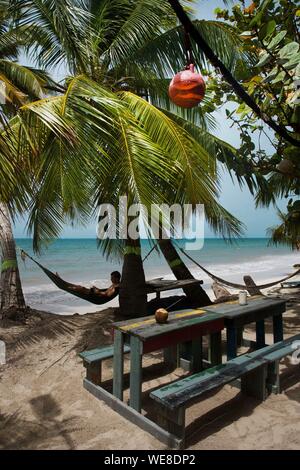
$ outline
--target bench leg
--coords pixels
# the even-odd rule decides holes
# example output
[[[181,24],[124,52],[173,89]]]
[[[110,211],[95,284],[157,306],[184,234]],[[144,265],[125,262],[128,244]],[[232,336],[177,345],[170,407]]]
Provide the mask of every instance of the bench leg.
[[[124,340],[123,335],[120,330],[115,330],[114,335],[114,346],[113,369],[113,395],[120,400],[123,400],[123,383],[124,361]]]
[[[137,412],[141,413],[141,406],[142,384],[142,344],[138,338],[132,335],[130,342],[131,352],[130,375],[130,406],[136,410]]]
[[[175,435],[175,436],[181,440],[181,449],[184,445],[185,435],[185,407],[183,406],[178,408],[174,410],[168,410],[162,406],[158,406],[157,421],[159,426],[160,426],[171,434]]]
[[[268,393],[267,392],[267,365],[263,363],[263,365],[254,370],[247,374],[241,377],[241,390],[245,395],[253,397],[259,400],[264,401],[267,397]]]
[[[96,385],[100,385],[101,384],[102,366],[102,362],[101,361],[91,364],[89,364],[84,362],[84,366],[86,367],[86,376],[87,380],[88,380]]]
[[[268,364],[267,385],[268,392],[271,393],[277,394],[281,393],[280,381],[279,370],[279,361],[275,361],[275,362]]]

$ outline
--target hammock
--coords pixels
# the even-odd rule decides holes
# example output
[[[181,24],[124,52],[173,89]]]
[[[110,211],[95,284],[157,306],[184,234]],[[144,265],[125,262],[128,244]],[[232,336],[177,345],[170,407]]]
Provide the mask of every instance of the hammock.
[[[115,289],[115,293],[110,296],[103,296],[95,291],[91,288],[87,288],[82,286],[70,283],[62,279],[59,275],[52,272],[43,266],[23,250],[21,250],[21,255],[23,259],[26,257],[30,258],[35,264],[41,268],[44,272],[58,288],[67,292],[82,299],[97,305],[102,305],[107,303],[117,297],[119,293],[119,289]],[[108,289],[97,289],[97,291],[105,292]]]
[[[98,305],[102,305],[110,301],[119,295],[119,289],[116,289],[115,294],[110,296],[102,296],[98,291],[105,292],[107,289],[96,289],[83,287],[83,286],[70,283],[64,280],[56,273],[54,273],[46,268],[28,254],[23,250],[21,250],[21,256],[23,260],[27,257],[33,261],[36,265],[40,267],[43,271],[58,288],[89,302]],[[157,293],[161,291],[180,289],[187,285],[201,284],[203,282],[194,279],[180,280],[165,280],[162,278],[156,278],[146,282],[145,287],[147,293]],[[171,307],[180,301],[183,305],[183,299],[178,297],[175,303],[173,303],[168,307]],[[155,247],[154,246],[143,261],[150,255]]]
[[[21,255],[23,259],[26,257],[30,258],[37,266],[39,266],[58,288],[89,302],[98,305],[102,305],[109,302],[119,295],[119,289],[116,289],[114,294],[110,296],[103,296],[96,291],[106,292],[106,289],[97,289],[97,291],[93,290],[93,288],[88,288],[78,285],[70,283],[62,279],[59,275],[52,272],[43,266],[23,250],[21,250]],[[228,281],[221,278],[212,273],[198,263],[189,255],[176,243],[172,241],[182,253],[190,260],[201,269],[210,277],[215,281],[221,284],[237,289],[247,290],[249,286],[243,284],[239,284]],[[300,268],[297,271],[290,275],[279,280],[266,284],[255,286],[259,289],[264,289],[269,288],[286,281],[300,273]],[[155,282],[160,284],[167,283],[174,284],[173,289],[181,286],[175,286],[176,281],[161,281],[161,278],[160,278],[147,282],[149,288]],[[176,282],[180,283],[180,280]],[[153,251],[153,247],[151,251]]]
[[[215,281],[219,283],[233,288],[247,290],[248,286],[244,284],[239,284],[230,282],[219,277],[210,272],[205,268],[194,260],[191,256],[186,253],[184,249],[183,249],[176,243],[177,248],[190,260],[202,270],[210,277]],[[276,281],[269,283],[255,286],[259,289],[264,289],[272,287],[280,283],[282,283],[295,276],[300,273],[300,269],[297,270],[297,271],[288,276]]]

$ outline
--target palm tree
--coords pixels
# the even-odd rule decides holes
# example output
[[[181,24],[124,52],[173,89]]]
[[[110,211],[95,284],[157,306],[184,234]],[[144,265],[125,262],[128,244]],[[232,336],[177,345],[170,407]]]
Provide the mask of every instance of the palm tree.
[[[234,154],[234,149],[209,134],[207,121],[199,108],[189,112],[178,109],[168,101],[166,76],[185,67],[185,54],[182,45],[183,34],[167,2],[143,0],[133,2],[126,0],[84,2],[87,8],[79,8],[80,2],[49,2],[45,0],[12,1],[18,26],[29,29],[39,40],[34,50],[40,61],[49,67],[66,60],[71,73],[80,75],[67,80],[65,94],[23,106],[20,113],[12,120],[10,132],[21,142],[22,161],[31,160],[32,151],[36,158],[30,174],[34,184],[30,187],[29,228],[34,236],[34,248],[38,249],[42,241],[59,235],[63,222],[67,219],[85,221],[99,204],[110,202],[117,206],[120,196],[127,195],[131,202],[142,203],[149,208],[152,203],[206,203],[208,221],[219,232],[237,235],[241,227],[237,220],[225,211],[216,200],[218,191],[215,153]],[[128,240],[124,258],[123,284],[131,301],[130,313],[135,316],[144,312],[145,294],[137,298],[136,285],[144,282],[142,265],[138,241]],[[238,54],[237,41],[231,29],[222,24],[198,21],[197,25],[229,66],[234,68],[233,49]],[[99,243],[107,256],[113,253],[123,253],[124,243],[106,240]],[[126,312],[128,304],[121,289],[120,304]],[[201,63],[205,63],[201,50],[196,51]],[[126,269],[132,262],[134,271]]]
[[[43,87],[49,80],[46,74],[42,71],[21,65],[17,62],[17,58],[22,46],[26,45],[27,39],[26,31],[22,28],[13,27],[11,23],[11,18],[8,1],[0,1],[0,104],[0,127],[5,128],[8,119],[15,114],[18,108],[27,102],[43,96]],[[25,303],[20,278],[16,253],[16,246],[13,233],[10,210],[9,209],[10,195],[5,199],[0,197],[0,232],[1,266],[0,270],[1,274],[0,284],[1,288],[0,305],[0,310],[6,310],[11,308],[24,309]]]
[[[34,236],[34,248],[38,250],[42,242],[58,236],[66,219],[86,221],[97,207],[104,202],[118,207],[121,196],[127,195],[130,203],[141,203],[150,211],[152,204],[190,202],[194,204],[203,203],[207,205],[207,218],[216,229],[223,232],[225,227],[229,234],[237,235],[241,229],[239,223],[220,206],[216,199],[218,193],[214,158],[189,134],[161,111],[143,99],[130,92],[115,93],[82,76],[70,81],[66,94],[24,106],[11,121],[7,133],[13,145],[21,141],[21,148],[18,153],[19,161],[32,163],[26,174],[32,184],[26,191],[30,198],[28,226]],[[130,247],[124,258],[124,283],[132,286],[127,291],[131,305],[134,297],[135,309],[130,311],[134,315],[141,314],[143,310],[142,295],[139,304],[136,292],[138,272],[143,273],[138,241],[130,240],[126,243]],[[123,256],[124,240],[100,240],[102,250],[108,257],[112,254]],[[134,264],[135,268],[126,278],[127,264]],[[150,234],[150,229],[145,216],[144,221]],[[123,307],[128,304],[124,298]]]

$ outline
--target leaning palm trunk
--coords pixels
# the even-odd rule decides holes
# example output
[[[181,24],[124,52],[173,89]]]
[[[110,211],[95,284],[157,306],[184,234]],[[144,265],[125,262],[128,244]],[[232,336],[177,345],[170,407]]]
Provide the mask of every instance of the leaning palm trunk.
[[[122,277],[119,295],[120,311],[122,316],[129,318],[133,318],[143,316],[147,314],[147,296],[145,288],[145,276],[142,262],[141,253],[140,240],[134,240],[128,239],[126,243],[122,273]]]
[[[177,280],[195,279],[187,267],[183,262],[177,252],[170,239],[157,239],[160,249],[164,256],[170,268],[175,276]],[[201,306],[209,305],[212,303],[205,291],[201,287],[199,284],[194,286],[188,287],[183,288],[184,293],[194,302]]]
[[[21,309],[25,309],[25,302],[22,290],[19,271],[17,262],[15,241],[13,235],[9,212],[7,206],[0,202],[0,231],[1,261],[1,281],[0,310],[6,310],[12,308]]]

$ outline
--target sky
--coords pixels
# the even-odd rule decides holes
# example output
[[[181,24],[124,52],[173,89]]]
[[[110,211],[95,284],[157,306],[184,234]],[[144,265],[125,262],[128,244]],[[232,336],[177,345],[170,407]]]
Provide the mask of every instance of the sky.
[[[272,207],[268,208],[255,208],[255,204],[252,196],[246,187],[240,188],[237,183],[233,184],[232,180],[227,172],[222,172],[221,177],[220,203],[230,212],[238,218],[246,227],[245,236],[250,237],[266,237],[266,228],[276,225],[277,220],[276,208]],[[215,115],[218,122],[218,127],[216,135],[231,144],[237,148],[239,145],[239,132],[229,127],[224,112],[220,112]],[[63,231],[62,237],[67,238],[94,238],[96,234],[96,224],[93,220],[88,227],[74,227],[66,226]],[[219,0],[197,0],[197,17],[200,19],[215,19],[214,13],[214,9],[218,7],[224,7],[223,1]],[[15,236],[19,238],[27,236],[25,228],[25,221],[15,223]],[[206,223],[205,230],[205,237],[214,237],[216,236]],[[64,70],[60,69],[55,71],[55,75],[59,79],[64,76]],[[286,205],[286,200],[278,201],[278,207],[283,210]],[[266,139],[263,144],[267,152],[270,150],[270,144]]]

